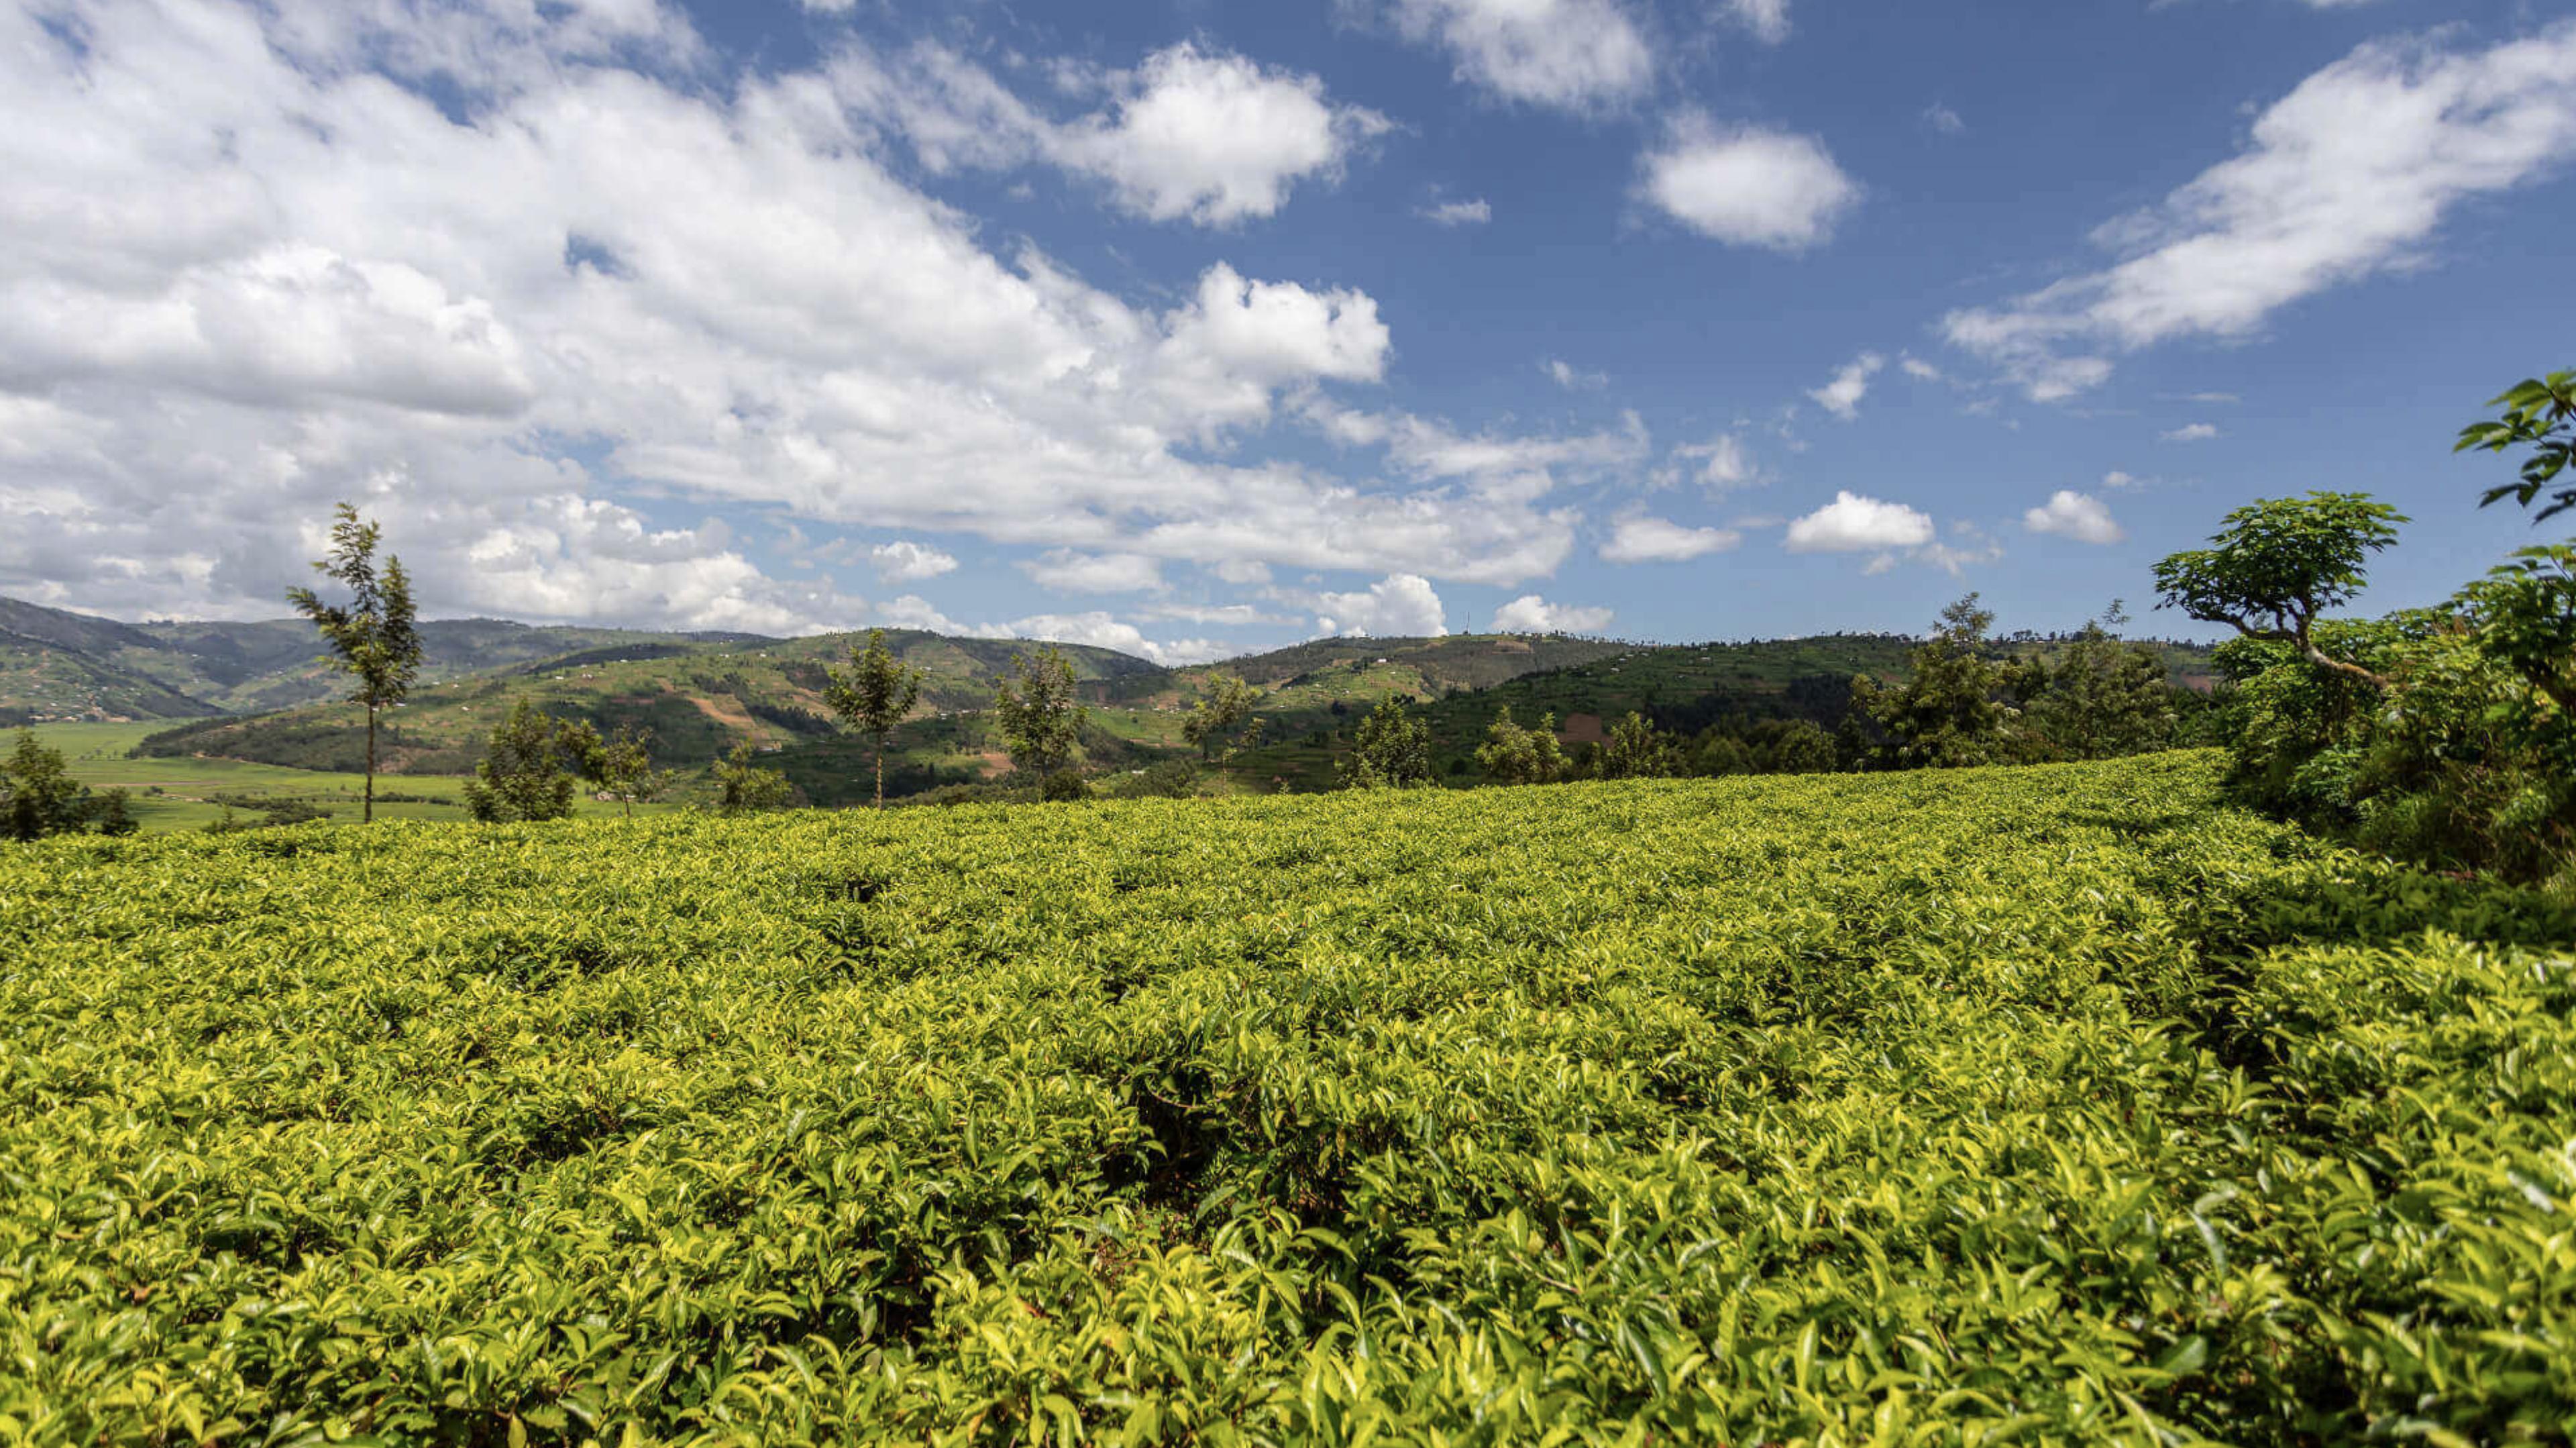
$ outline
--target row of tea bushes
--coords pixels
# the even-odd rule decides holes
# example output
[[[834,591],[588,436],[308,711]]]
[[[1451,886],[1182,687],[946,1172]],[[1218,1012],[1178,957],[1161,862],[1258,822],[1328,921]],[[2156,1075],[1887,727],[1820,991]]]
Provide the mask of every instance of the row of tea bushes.
[[[2213,756],[2021,770],[477,829],[413,824],[43,845],[0,860],[0,1441],[1626,1443],[2564,1441],[2576,1427],[2576,926],[2533,898],[2375,866],[2216,803]]]

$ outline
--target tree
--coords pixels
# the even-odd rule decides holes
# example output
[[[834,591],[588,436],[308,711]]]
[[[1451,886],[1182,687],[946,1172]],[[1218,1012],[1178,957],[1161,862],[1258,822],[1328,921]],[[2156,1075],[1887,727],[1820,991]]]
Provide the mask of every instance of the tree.
[[[620,725],[612,738],[603,740],[593,725],[583,722],[564,726],[558,742],[584,778],[622,804],[624,816],[631,818],[633,803],[651,801],[666,791],[673,780],[671,773],[653,771],[648,748],[653,736],[650,730],[637,731],[632,725]]]
[[[2263,499],[2229,513],[2211,548],[2172,554],[2155,566],[2161,607],[2176,607],[2197,620],[2228,624],[2245,637],[2287,642],[2311,663],[2385,688],[2389,680],[2363,665],[2328,655],[2312,637],[2318,616],[2355,598],[2365,585],[2367,558],[2397,541],[2396,526],[2409,520],[2363,493],[2311,492],[2301,499]]]
[[[1883,761],[1897,768],[1966,767],[1996,763],[2008,757],[2013,743],[2007,728],[2015,712],[2003,697],[2023,680],[2021,670],[1988,657],[1986,637],[1995,617],[1973,592],[1945,607],[1931,639],[1910,654],[1912,677],[1903,685],[1887,686],[1865,675],[1853,679],[1853,712],[1874,722],[1887,738]]]
[[[1345,787],[1359,789],[1427,787],[1432,781],[1427,724],[1410,716],[1400,696],[1388,695],[1357,728],[1354,752],[1343,765]]]
[[[1249,715],[1261,694],[1238,676],[1211,674],[1202,693],[1182,721],[1183,739],[1200,749],[1205,762],[1221,765],[1240,750],[1259,747],[1264,722]],[[1249,717],[1251,722],[1240,738],[1236,733]]]
[[[486,757],[477,763],[476,778],[463,785],[467,809],[473,818],[481,822],[543,821],[564,818],[571,813],[575,778],[563,768],[578,740],[568,740],[566,727],[539,711],[522,696],[507,717],[490,735]],[[585,725],[579,726],[595,745],[598,736]]]
[[[1079,736],[1088,719],[1088,710],[1075,700],[1075,675],[1071,664],[1057,647],[1049,645],[1032,658],[1023,654],[1013,657],[1018,680],[1004,679],[997,687],[995,711],[1008,751],[1016,767],[1045,779],[1070,770],[1079,758]]]
[[[2519,445],[2530,445],[2534,453],[2522,463],[2520,482],[2493,487],[2482,495],[2481,507],[2511,495],[2528,508],[2576,457],[2576,372],[2560,371],[2538,379],[2527,379],[2488,402],[2506,409],[2499,418],[2474,423],[2463,429],[2454,452],[2474,448],[2497,452]],[[2576,481],[2559,487],[2533,519],[2535,524],[2576,507]]]
[[[2176,718],[2163,660],[2147,645],[2122,643],[2100,622],[2090,622],[2068,645],[2054,668],[2034,673],[2035,694],[2027,714],[2031,725],[2056,757],[2098,759],[2138,753],[2164,745],[2171,737]],[[2126,615],[2116,600],[2104,619],[2116,626]]]
[[[782,773],[755,765],[753,744],[746,740],[736,746],[714,770],[718,794],[716,806],[719,812],[730,815],[785,807],[792,797],[792,787]]]
[[[92,811],[87,789],[69,775],[62,753],[42,744],[32,730],[20,730],[9,758],[0,762],[0,833],[20,842],[83,830]]]
[[[362,521],[353,504],[339,503],[330,552],[312,566],[350,591],[347,605],[326,605],[310,588],[289,588],[287,601],[315,625],[336,656],[335,666],[358,681],[349,698],[367,710],[366,777],[362,819],[371,823],[379,712],[402,702],[417,675],[423,651],[407,577],[398,557],[389,556],[380,574],[373,561],[381,530],[375,523]]]
[[[1568,763],[1558,738],[1554,713],[1543,714],[1536,727],[1527,729],[1515,723],[1507,705],[1489,726],[1486,742],[1477,749],[1475,758],[1489,780],[1499,784],[1526,785],[1554,783],[1564,778]]]
[[[888,737],[916,706],[924,676],[920,669],[901,663],[886,646],[884,630],[873,629],[864,652],[855,646],[850,651],[851,671],[846,675],[827,670],[826,700],[847,725],[873,739],[876,808],[884,808],[884,753]]]
[[[1635,710],[1612,726],[1595,762],[1596,777],[1606,780],[1668,778],[1677,773],[1679,761],[1676,743]]]
[[[120,837],[133,835],[140,830],[140,823],[131,811],[129,792],[121,787],[105,791],[98,799],[93,828],[103,836]]]

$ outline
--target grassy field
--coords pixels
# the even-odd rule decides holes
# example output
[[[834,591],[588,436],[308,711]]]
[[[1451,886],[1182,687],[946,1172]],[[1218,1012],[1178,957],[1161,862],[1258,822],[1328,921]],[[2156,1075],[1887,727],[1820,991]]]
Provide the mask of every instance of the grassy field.
[[[473,828],[412,822],[137,840],[63,839],[0,852],[0,1430],[6,1442],[1628,1444],[2565,1442],[2576,1425],[2576,930],[2562,901],[2396,871],[2223,806],[2215,755],[2029,769],[1714,781]]]
[[[336,821],[355,821],[361,816],[363,774],[314,771],[237,760],[135,756],[129,753],[144,737],[169,725],[158,720],[129,723],[69,723],[36,725],[32,730],[43,743],[62,752],[72,775],[94,790],[123,787],[130,792],[134,812],[146,834],[202,828],[225,817],[228,807],[238,820],[255,821],[257,812],[216,799],[297,801],[324,810]],[[461,776],[385,776],[378,779],[377,818],[460,821],[465,819]],[[576,800],[576,814],[585,817],[615,816],[620,807],[584,798]],[[426,797],[387,801],[385,793]],[[648,813],[667,807],[643,806]]]

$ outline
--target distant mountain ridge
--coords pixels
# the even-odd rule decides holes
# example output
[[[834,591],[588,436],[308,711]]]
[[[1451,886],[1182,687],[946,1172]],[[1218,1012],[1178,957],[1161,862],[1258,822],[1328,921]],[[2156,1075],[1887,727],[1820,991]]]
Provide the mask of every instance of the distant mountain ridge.
[[[322,646],[309,622],[292,618],[252,621],[153,621],[136,624],[0,597],[0,724],[59,719],[183,719],[290,709],[331,700],[346,691],[342,678],[321,660]],[[677,632],[542,625],[478,618],[424,622],[423,682],[442,682],[583,651],[631,646],[779,643],[744,632]]]

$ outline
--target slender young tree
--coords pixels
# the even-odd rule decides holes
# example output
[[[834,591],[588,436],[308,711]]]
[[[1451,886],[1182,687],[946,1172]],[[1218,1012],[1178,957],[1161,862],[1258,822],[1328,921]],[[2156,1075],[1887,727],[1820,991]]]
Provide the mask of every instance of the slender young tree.
[[[1264,721],[1250,714],[1261,692],[1235,675],[1211,674],[1206,681],[1201,695],[1181,722],[1184,740],[1200,749],[1204,762],[1223,766],[1240,752],[1260,747],[1264,734]]]
[[[1088,721],[1088,710],[1075,701],[1076,680],[1071,662],[1051,644],[1034,658],[1015,656],[1016,680],[1004,679],[997,688],[995,711],[1007,748],[1016,766],[1044,780],[1069,772],[1078,756],[1080,731]]]
[[[330,552],[313,567],[348,590],[352,597],[346,605],[325,604],[311,588],[289,588],[288,602],[315,625],[333,652],[330,662],[357,681],[350,698],[367,709],[366,778],[362,819],[372,822],[373,785],[378,763],[378,715],[403,700],[418,674],[423,650],[407,576],[398,557],[388,556],[380,572],[373,558],[381,536],[378,524],[362,520],[354,506],[344,502],[337,507]]]
[[[631,724],[619,726],[613,737],[603,740],[594,726],[585,721],[564,726],[560,736],[561,745],[585,779],[621,803],[624,816],[631,819],[633,803],[653,800],[666,791],[672,781],[671,773],[652,770],[649,749],[653,734],[651,730],[638,731]]]
[[[849,727],[872,739],[876,809],[884,808],[884,754],[888,738],[917,705],[924,674],[919,668],[900,662],[886,645],[883,629],[872,629],[864,651],[853,645],[850,651],[850,671],[846,675],[827,670],[826,701]]]

